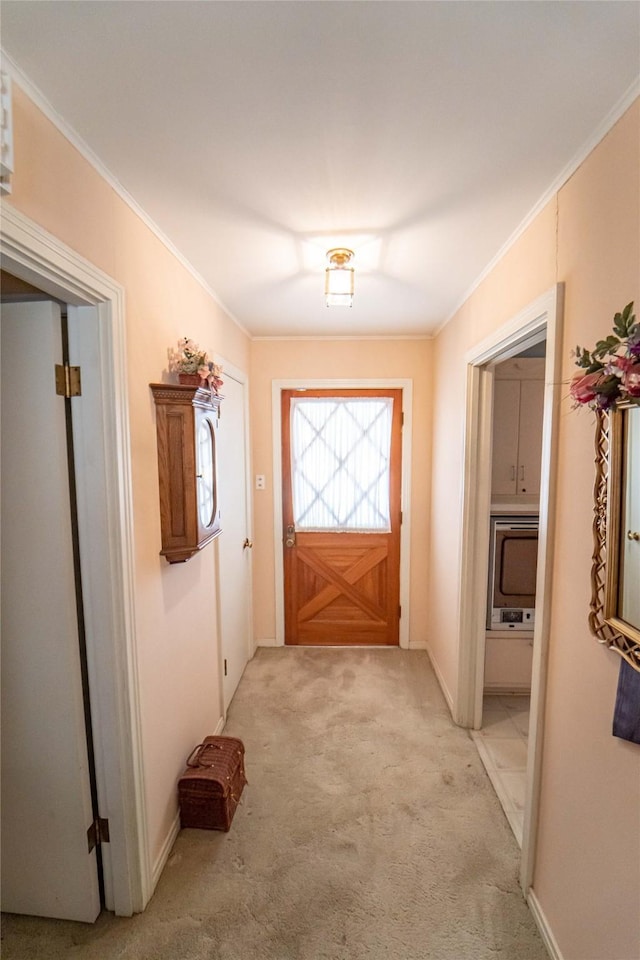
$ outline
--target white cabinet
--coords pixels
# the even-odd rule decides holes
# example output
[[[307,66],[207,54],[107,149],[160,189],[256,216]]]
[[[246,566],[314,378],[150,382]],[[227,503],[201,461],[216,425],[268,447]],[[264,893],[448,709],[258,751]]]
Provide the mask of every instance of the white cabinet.
[[[486,633],[485,654],[484,693],[530,693],[533,659],[533,634],[519,635],[491,632]]]
[[[541,461],[544,387],[544,360],[516,360],[503,363],[497,368],[494,383],[493,445],[492,470],[492,502],[508,501],[533,503],[539,500]]]

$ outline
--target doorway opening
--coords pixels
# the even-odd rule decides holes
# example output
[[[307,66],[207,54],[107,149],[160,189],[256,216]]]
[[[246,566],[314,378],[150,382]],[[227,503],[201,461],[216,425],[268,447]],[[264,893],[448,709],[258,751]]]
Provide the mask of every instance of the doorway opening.
[[[467,411],[465,437],[465,466],[462,527],[460,627],[458,693],[454,716],[457,722],[474,730],[481,730],[485,692],[485,665],[487,633],[487,591],[489,572],[492,465],[491,460],[495,373],[496,365],[512,358],[545,340],[543,403],[538,503],[538,541],[534,623],[531,656],[531,686],[522,828],[521,884],[526,896],[532,881],[540,781],[546,658],[549,628],[549,601],[551,585],[555,467],[560,394],[562,285],[557,285],[550,290],[467,354]]]
[[[540,341],[508,359],[495,361],[491,366],[493,372],[490,537],[481,729],[472,732],[479,754],[518,843],[522,847],[534,637],[542,441],[546,339]]]

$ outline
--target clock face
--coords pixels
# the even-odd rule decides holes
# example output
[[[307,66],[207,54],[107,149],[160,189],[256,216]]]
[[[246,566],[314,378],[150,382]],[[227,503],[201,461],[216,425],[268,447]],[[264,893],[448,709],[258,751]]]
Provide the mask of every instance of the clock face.
[[[214,480],[214,441],[213,428],[209,419],[205,417],[200,422],[198,433],[198,489],[197,494],[199,519],[202,526],[206,528],[211,526],[214,520],[216,509],[216,494]]]

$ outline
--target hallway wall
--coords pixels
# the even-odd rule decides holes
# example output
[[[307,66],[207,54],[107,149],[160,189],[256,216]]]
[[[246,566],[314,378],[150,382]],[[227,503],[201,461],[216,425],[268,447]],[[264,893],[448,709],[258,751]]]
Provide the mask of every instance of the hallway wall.
[[[161,558],[154,409],[147,383],[161,378],[169,348],[185,333],[252,374],[253,472],[267,474],[267,492],[255,496],[255,625],[257,638],[271,638],[274,630],[271,417],[271,379],[289,377],[412,377],[414,385],[411,557],[412,641],[429,641],[431,653],[448,689],[456,695],[460,506],[465,392],[464,352],[558,281],[566,283],[563,381],[574,371],[569,352],[577,343],[590,345],[609,330],[613,313],[633,298],[640,308],[639,185],[640,105],[637,101],[485,279],[435,341],[250,341],[201,285],[27,97],[14,85],[15,172],[12,195],[6,200],[125,286],[134,509],[136,618],[149,835],[152,861],[159,858],[175,817],[175,779],[191,744],[219,721],[214,550],[207,549],[184,565],[171,567]],[[573,411],[565,399],[561,416],[557,531],[539,848],[534,888],[566,960],[637,960],[638,928],[635,901],[640,882],[636,845],[640,787],[640,748],[611,738],[610,729],[619,659],[594,641],[586,627],[590,575],[593,422],[588,411]],[[433,464],[430,456],[433,403]]]
[[[291,378],[405,378],[413,380],[412,495],[411,511],[410,642],[414,645],[425,645],[428,616],[425,587],[428,580],[427,549],[431,459],[431,366],[432,342],[427,340],[362,340],[255,340],[252,345],[251,384],[251,411],[253,446],[253,472],[266,475],[266,491],[254,491],[255,566],[254,571],[254,628],[257,641],[272,641],[275,636],[275,596],[272,409],[272,380]]]
[[[533,887],[565,960],[637,960],[640,942],[638,824],[640,805],[640,747],[611,737],[611,724],[620,658],[596,643],[587,626],[590,590],[594,418],[589,410],[572,410],[567,387],[563,392],[559,436],[559,463],[549,668],[543,762],[540,830]],[[494,268],[440,334],[434,344],[434,449],[429,648],[451,693],[456,697],[458,629],[445,630],[460,587],[458,547],[452,545],[452,523],[460,539],[461,481],[452,488],[450,477],[461,476],[463,450],[465,353],[491,331],[496,329],[557,282],[566,284],[562,382],[567,384],[576,368],[570,354],[577,344],[590,347],[610,332],[614,313],[633,299],[640,313],[640,101],[636,101]]]
[[[15,173],[12,179],[13,193],[5,200],[124,285],[127,345],[135,555],[135,610],[148,832],[152,870],[162,855],[177,814],[176,780],[194,743],[215,729],[221,716],[218,698],[218,660],[216,631],[215,550],[210,546],[185,564],[171,566],[158,554],[161,547],[155,420],[155,410],[148,383],[161,380],[168,363],[168,349],[186,334],[245,371],[249,365],[249,339],[194,277],[20,89],[14,84]]]

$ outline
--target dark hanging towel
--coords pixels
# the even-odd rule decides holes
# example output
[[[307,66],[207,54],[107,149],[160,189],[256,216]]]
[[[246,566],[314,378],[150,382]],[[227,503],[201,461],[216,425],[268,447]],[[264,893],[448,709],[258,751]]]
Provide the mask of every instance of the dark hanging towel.
[[[640,672],[634,669],[624,658],[620,665],[619,676],[613,722],[613,736],[640,744]]]

